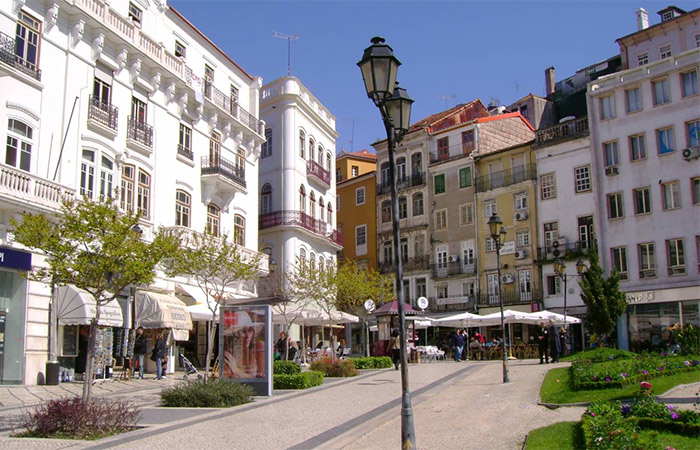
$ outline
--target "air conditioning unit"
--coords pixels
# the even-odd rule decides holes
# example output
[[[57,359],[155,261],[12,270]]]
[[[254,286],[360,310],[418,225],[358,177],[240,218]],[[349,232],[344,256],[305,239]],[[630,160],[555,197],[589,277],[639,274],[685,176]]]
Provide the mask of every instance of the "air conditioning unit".
[[[696,146],[697,147],[692,147],[684,149],[682,152],[682,156],[684,160],[688,161],[692,159],[696,159],[700,158],[700,147]]]
[[[514,253],[515,259],[524,259],[527,255],[527,251],[525,250],[519,250]]]
[[[521,221],[526,220],[529,216],[527,211],[520,211],[515,214],[515,220],[517,221]]]
[[[619,170],[617,166],[612,166],[610,167],[606,167],[605,170],[605,174],[606,176],[610,176],[619,174]]]
[[[503,274],[501,278],[501,282],[504,284],[512,283],[514,282],[514,278],[512,274]]]
[[[458,255],[450,255],[448,258],[448,262],[457,262],[458,260]]]

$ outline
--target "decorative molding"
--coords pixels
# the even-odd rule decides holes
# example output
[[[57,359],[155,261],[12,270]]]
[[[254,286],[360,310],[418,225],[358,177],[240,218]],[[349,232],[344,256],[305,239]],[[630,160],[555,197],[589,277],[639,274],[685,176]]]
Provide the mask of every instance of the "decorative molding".
[[[223,137],[222,135],[223,140],[224,140],[228,139],[231,135],[231,122],[229,122],[227,121],[225,126],[223,127],[222,131]]]
[[[118,75],[126,66],[128,55],[128,50],[125,48],[121,48],[119,52],[116,57],[116,62],[118,67],[116,71]]]
[[[187,92],[186,92],[182,94],[181,94],[177,101],[180,116],[186,112],[186,108],[188,101],[189,96]]]
[[[113,152],[118,163],[122,160],[123,152],[118,151],[113,147],[111,143],[100,138],[89,134],[81,134],[81,140],[86,142],[90,142],[98,144]]]
[[[49,9],[48,9],[45,17],[45,21],[43,31],[46,36],[56,24],[58,16],[59,9],[60,7],[57,3],[53,3]]]
[[[190,193],[194,191],[193,187],[189,184],[187,182],[176,179],[175,181],[176,185],[184,188],[190,191]]]
[[[22,104],[14,102],[10,100],[6,100],[6,106],[8,109],[12,109],[20,111],[29,116],[33,119],[38,123],[40,122],[40,115],[31,109]]]
[[[176,83],[174,81],[170,81],[166,86],[165,91],[165,96],[166,106],[174,100],[175,94]]]
[[[233,136],[234,141],[235,145],[236,148],[240,146],[242,144],[243,138],[243,132],[239,130]]]
[[[13,12],[16,17],[24,6],[26,2],[26,0],[14,0],[13,11]]]
[[[131,77],[132,84],[136,82],[141,72],[142,65],[142,61],[140,57],[136,57],[131,63],[129,68],[129,72]]]
[[[154,75],[151,78],[150,83],[152,87],[151,95],[154,95],[159,89],[161,84],[161,80],[162,76],[160,71],[156,71]]]
[[[154,0],[154,2],[156,5],[160,13],[164,13],[165,11],[169,10],[169,7],[166,0]]]
[[[85,28],[85,20],[81,19],[74,24],[71,30],[71,48],[75,48],[82,39],[84,34]]]
[[[97,32],[92,42],[92,55],[94,60],[97,61],[100,57],[103,51],[105,38],[105,33],[101,32]]]
[[[203,108],[204,110],[202,103],[195,108],[195,112],[192,114],[190,114],[190,116],[193,120],[193,121],[197,122],[201,120],[203,116]]]
[[[208,123],[210,130],[210,132],[214,132],[216,128],[218,121],[218,113],[214,112],[209,118]]]

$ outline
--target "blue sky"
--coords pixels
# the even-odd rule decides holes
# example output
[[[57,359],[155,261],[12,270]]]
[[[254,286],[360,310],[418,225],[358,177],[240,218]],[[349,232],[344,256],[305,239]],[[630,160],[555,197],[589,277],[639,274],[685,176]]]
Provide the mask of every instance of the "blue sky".
[[[357,62],[374,35],[384,36],[401,63],[397,78],[415,101],[411,122],[478,97],[486,104],[493,98],[506,105],[530,93],[544,95],[544,69],[554,65],[558,80],[568,77],[579,69],[619,53],[616,39],[636,31],[636,11],[640,6],[648,11],[651,25],[660,22],[656,12],[671,4],[689,11],[699,6],[698,1],[569,0],[547,1],[459,1],[343,1],[339,0],[313,1],[170,0],[169,2],[250,74],[263,77],[264,84],[287,74],[287,40],[272,37],[274,32],[300,36],[291,46],[291,71],[336,116],[337,150],[371,149],[371,143],[385,136],[378,110],[366,96]]]

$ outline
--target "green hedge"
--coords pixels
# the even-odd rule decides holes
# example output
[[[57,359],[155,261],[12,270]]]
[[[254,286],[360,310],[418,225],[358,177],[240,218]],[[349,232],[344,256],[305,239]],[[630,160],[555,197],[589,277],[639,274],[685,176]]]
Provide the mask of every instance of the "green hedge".
[[[635,358],[615,358],[611,357],[605,362],[595,363],[590,359],[575,360],[571,365],[572,385],[574,390],[617,389],[662,376],[668,376],[683,372],[700,370],[700,363],[697,355],[687,359],[681,356],[642,355]]]
[[[638,435],[635,431],[634,426],[634,421],[627,420],[623,417],[618,403],[604,401],[591,403],[581,418],[582,428],[586,449],[614,450],[629,449],[640,449]]]
[[[323,384],[324,374],[320,372],[311,371],[295,374],[273,374],[273,389],[305,389]]]
[[[163,389],[160,394],[161,400],[161,406],[172,407],[211,407],[222,408],[235,406],[253,401],[254,391],[252,387],[235,382],[224,381],[220,380],[210,380],[206,382],[198,381],[181,384],[168,388]]]
[[[283,374],[292,375],[301,373],[301,369],[299,365],[293,361],[289,361],[281,360],[276,362],[275,360],[273,370],[274,374]]]
[[[669,420],[650,418],[637,418],[637,424],[640,429],[645,429],[657,431],[665,431],[686,436],[700,438],[700,425],[696,424],[680,422]]]
[[[366,357],[352,358],[356,368],[359,369],[374,369],[389,368],[393,365],[390,357],[386,356],[379,357]]]

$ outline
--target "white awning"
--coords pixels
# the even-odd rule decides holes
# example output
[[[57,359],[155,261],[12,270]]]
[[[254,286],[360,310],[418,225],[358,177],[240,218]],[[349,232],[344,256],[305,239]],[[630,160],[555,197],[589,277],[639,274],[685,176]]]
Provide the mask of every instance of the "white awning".
[[[195,300],[195,305],[187,305],[187,309],[190,313],[192,320],[199,321],[212,321],[212,314],[207,303],[207,297],[204,293],[198,286],[194,286],[181,283],[177,283],[177,289],[183,292]],[[219,314],[219,308],[214,297],[209,297],[210,305],[214,307],[216,314],[216,320],[218,320]]]
[[[199,302],[194,305],[187,306],[187,309],[189,312],[192,320],[197,321],[212,321],[212,313],[208,306]],[[218,320],[219,316],[219,307],[217,304],[214,309],[215,309],[215,320],[219,321]]]
[[[59,325],[89,325],[91,320],[96,316],[96,302],[94,297],[89,293],[72,285],[60,286],[56,291],[56,308],[58,321]],[[100,318],[97,325],[111,327],[124,327],[124,319],[121,308],[116,298],[100,306]]]
[[[178,330],[190,330],[192,327],[192,322],[186,306],[181,300],[171,295],[164,294],[147,291],[137,291],[135,297],[135,308],[136,326],[141,326],[145,328],[170,328]]]

